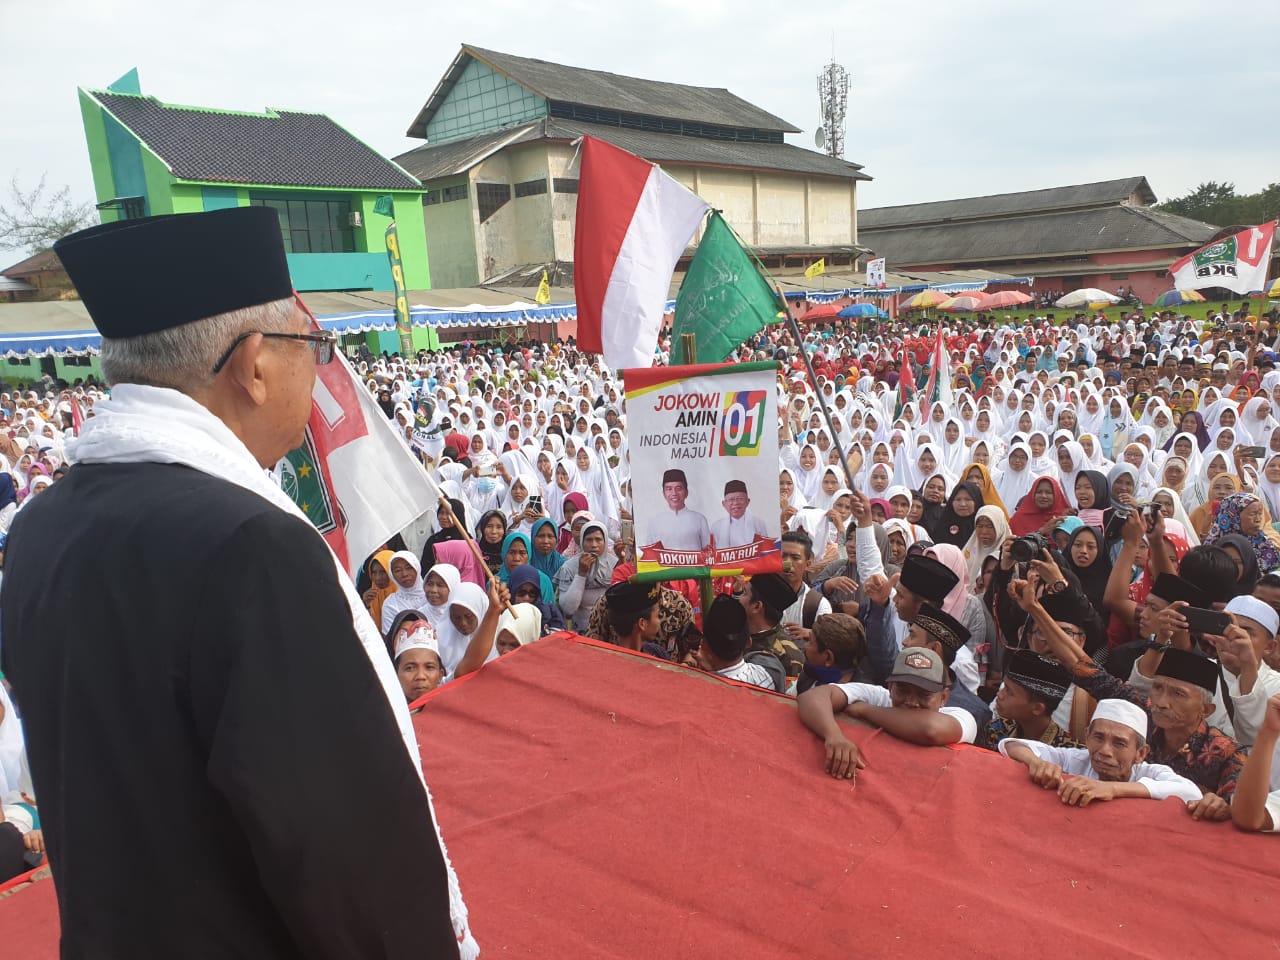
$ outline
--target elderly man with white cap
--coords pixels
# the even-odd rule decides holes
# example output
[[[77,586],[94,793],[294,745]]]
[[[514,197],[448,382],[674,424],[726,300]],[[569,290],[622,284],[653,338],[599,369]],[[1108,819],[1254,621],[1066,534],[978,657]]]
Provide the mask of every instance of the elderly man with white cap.
[[[1280,746],[1266,730],[1269,699],[1280,696],[1280,672],[1271,668],[1265,660],[1275,651],[1277,633],[1280,629],[1280,616],[1269,604],[1254,596],[1240,596],[1226,605],[1235,622],[1215,644],[1232,704],[1233,722],[1236,738],[1240,743],[1254,747],[1254,755],[1260,751],[1272,753],[1272,762],[1264,766],[1259,762],[1251,765],[1250,784],[1260,776],[1259,771],[1265,769],[1271,792],[1280,791],[1280,764],[1274,761],[1280,754]],[[1233,800],[1233,817],[1239,825],[1260,829],[1274,830],[1277,824],[1246,823],[1234,808],[1237,801]]]
[[[1164,765],[1144,762],[1149,750],[1146,740],[1148,724],[1147,712],[1127,700],[1105,699],[1099,701],[1089,725],[1084,748],[1053,747],[1042,742],[1010,738],[1001,741],[997,747],[1002,754],[1027,766],[1031,781],[1044,788],[1056,790],[1063,803],[1083,807],[1092,802],[1128,797],[1163,800],[1169,797],[1177,797],[1189,803],[1201,799],[1201,790],[1191,781]]]

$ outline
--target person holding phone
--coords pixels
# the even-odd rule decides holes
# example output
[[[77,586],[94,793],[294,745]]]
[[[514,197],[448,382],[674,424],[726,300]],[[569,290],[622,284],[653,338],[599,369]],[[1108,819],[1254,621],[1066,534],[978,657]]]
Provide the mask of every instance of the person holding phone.
[[[1223,820],[1230,818],[1229,805],[1243,767],[1246,752],[1232,736],[1207,722],[1214,711],[1219,679],[1218,663],[1192,651],[1171,646],[1161,652],[1151,680],[1149,696],[1135,684],[1116,678],[1097,665],[1080,644],[1044,612],[1033,592],[1034,575],[1020,587],[1018,601],[1036,623],[1039,634],[1046,641],[1054,658],[1068,668],[1074,684],[1100,701],[1125,700],[1146,711],[1150,726],[1148,761],[1164,765],[1195,783],[1205,795],[1188,804],[1188,811],[1194,819]],[[1181,600],[1161,611],[1167,621],[1176,622],[1187,604]],[[1240,630],[1231,614],[1222,614],[1226,619],[1225,632]]]

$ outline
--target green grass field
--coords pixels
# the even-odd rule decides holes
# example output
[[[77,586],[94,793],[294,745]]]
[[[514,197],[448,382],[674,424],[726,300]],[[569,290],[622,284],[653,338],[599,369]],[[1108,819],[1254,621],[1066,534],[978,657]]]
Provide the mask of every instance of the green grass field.
[[[1075,315],[1075,310],[1053,307],[1037,307],[1025,306],[1021,308],[997,311],[993,314],[1001,324],[1007,322],[1022,324],[1030,317],[1039,317],[1051,313],[1059,324]],[[954,317],[970,320],[975,316],[971,313],[954,314],[933,309],[926,311],[912,311],[904,313],[902,317],[910,322],[920,319],[935,321],[939,318]],[[1203,320],[1210,307],[1216,312],[1221,306],[1221,302],[1207,302],[1187,304],[1175,309],[1179,315],[1186,315],[1196,320]],[[1249,303],[1249,312],[1255,316],[1260,316],[1270,308],[1265,297],[1235,298],[1228,301],[1229,308],[1234,311],[1243,303]],[[1118,321],[1121,314],[1131,312],[1132,307],[1116,305],[1107,308],[1105,312],[1109,320]],[[1145,310],[1149,317],[1157,309],[1146,305]]]

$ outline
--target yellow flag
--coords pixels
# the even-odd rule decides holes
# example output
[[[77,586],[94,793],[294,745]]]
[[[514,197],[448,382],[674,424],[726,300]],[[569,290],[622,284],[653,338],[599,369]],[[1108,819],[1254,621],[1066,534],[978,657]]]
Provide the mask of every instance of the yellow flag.
[[[535,301],[540,304],[544,304],[549,303],[551,296],[547,272],[544,268],[542,275],[535,297]]]
[[[812,279],[817,276],[825,274],[825,258],[822,258],[810,265],[804,272],[806,279]]]

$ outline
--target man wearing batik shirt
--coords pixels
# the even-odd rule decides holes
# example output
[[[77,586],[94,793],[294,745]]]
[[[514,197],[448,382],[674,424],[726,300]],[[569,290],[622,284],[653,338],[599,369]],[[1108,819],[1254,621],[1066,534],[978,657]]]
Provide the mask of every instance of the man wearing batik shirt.
[[[1189,804],[1201,799],[1201,790],[1193,783],[1164,765],[1145,762],[1149,749],[1146,740],[1149,719],[1142,709],[1126,700],[1105,698],[1097,703],[1083,749],[1062,748],[1024,739],[1005,739],[998,744],[999,752],[1025,765],[1031,781],[1045,789],[1054,789],[1064,804],[1083,807],[1093,802],[1124,798],[1146,798],[1160,800],[1175,796]]]
[[[1061,666],[1028,650],[1016,650],[1007,659],[1002,684],[996,696],[996,714],[980,733],[978,744],[994,752],[1002,739],[1031,739],[1057,747],[1077,748],[1083,746],[1052,720],[1052,715],[1070,688],[1071,678]]]
[[[1154,729],[1150,737],[1149,758],[1153,763],[1162,764],[1195,783],[1205,795],[1187,807],[1195,819],[1225,820],[1230,817],[1229,803],[1248,752],[1234,739],[1206,721],[1215,709],[1215,693],[1219,679],[1218,664],[1198,654],[1172,647],[1163,652],[1152,679],[1149,697],[1130,683],[1116,678],[1097,665],[1079,644],[1046,615],[1035,617],[1039,630],[1061,662],[1069,664],[1075,684],[1099,700],[1111,698],[1123,699],[1147,711]]]

